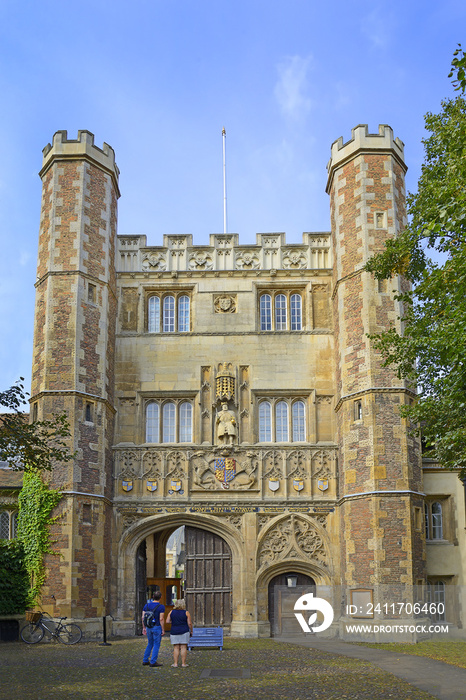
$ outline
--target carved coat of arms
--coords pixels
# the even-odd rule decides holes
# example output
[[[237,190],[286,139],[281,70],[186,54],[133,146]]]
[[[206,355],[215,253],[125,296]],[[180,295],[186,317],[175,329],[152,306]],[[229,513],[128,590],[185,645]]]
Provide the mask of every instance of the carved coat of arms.
[[[123,480],[122,483],[122,487],[123,491],[128,492],[132,490],[133,486],[133,481],[131,480]]]
[[[301,491],[304,487],[304,480],[302,479],[294,479],[293,482],[293,487],[297,492]]]
[[[158,482],[155,480],[147,480],[146,482],[146,486],[147,490],[151,492],[155,492],[157,490],[158,486]]]
[[[228,490],[229,486],[229,482],[233,480],[236,474],[236,461],[231,458],[219,458],[215,460],[215,477],[220,481],[223,488]]]

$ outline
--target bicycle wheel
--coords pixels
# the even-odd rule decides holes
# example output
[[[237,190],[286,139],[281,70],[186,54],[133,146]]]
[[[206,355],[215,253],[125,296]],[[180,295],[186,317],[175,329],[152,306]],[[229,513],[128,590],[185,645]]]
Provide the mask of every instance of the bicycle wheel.
[[[65,644],[74,644],[80,641],[82,637],[82,632],[79,626],[73,623],[62,626],[64,627],[57,632],[59,641]]]
[[[41,641],[44,635],[44,630],[40,625],[33,623],[28,623],[21,629],[20,634],[21,638],[24,642],[29,644],[33,644],[37,643]]]

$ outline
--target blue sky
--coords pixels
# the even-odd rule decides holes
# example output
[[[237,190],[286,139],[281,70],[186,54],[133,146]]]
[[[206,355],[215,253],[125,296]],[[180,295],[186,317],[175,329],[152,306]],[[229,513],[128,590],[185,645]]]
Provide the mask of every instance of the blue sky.
[[[405,144],[408,189],[415,190],[423,158],[424,113],[439,111],[441,100],[454,94],[448,78],[451,56],[458,42],[465,44],[466,8],[465,0],[421,1],[339,0],[326,4],[319,0],[262,1],[162,0],[104,1],[0,0],[0,73],[2,156],[0,163],[0,225],[2,248],[0,275],[0,317],[2,333],[0,348],[0,388],[6,388],[22,375],[30,382],[37,247],[41,186],[37,173],[41,166],[41,151],[57,130],[65,129],[73,139],[80,128],[92,131],[99,146],[105,141],[114,148],[120,171],[119,233],[145,233],[153,246],[161,243],[163,233],[192,233],[196,244],[207,243],[209,234],[223,231],[222,126],[227,130],[228,229],[246,243],[254,241],[256,232],[285,231],[289,242],[299,242],[303,231],[329,230],[329,202],[324,190],[331,143],[341,135],[346,141],[355,125],[367,122],[373,133],[381,122],[390,124]]]

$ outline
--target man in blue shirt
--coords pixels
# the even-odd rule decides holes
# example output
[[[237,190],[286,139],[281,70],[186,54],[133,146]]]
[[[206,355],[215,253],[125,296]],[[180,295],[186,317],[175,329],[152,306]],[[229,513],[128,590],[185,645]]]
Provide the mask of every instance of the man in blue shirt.
[[[159,667],[163,665],[157,661],[162,636],[164,635],[164,618],[165,606],[160,603],[162,593],[158,591],[152,594],[152,600],[145,605],[142,612],[142,617],[143,633],[147,635],[147,646],[145,650],[142,664],[154,667]],[[146,613],[154,611],[154,627],[146,626]]]

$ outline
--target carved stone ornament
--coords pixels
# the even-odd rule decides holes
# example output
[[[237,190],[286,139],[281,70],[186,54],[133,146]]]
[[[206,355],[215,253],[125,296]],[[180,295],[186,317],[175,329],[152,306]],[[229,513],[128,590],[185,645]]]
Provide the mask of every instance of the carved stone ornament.
[[[319,450],[312,455],[312,476],[321,480],[327,480],[333,476],[334,476],[334,454],[329,451]],[[325,488],[320,490],[326,490]]]
[[[203,251],[197,251],[190,254],[189,259],[189,266],[190,270],[199,270],[204,271],[213,269],[213,260],[212,256],[209,252]]]
[[[219,370],[216,377],[216,400],[230,400],[234,398],[235,392],[235,377],[233,372],[231,363],[224,362],[219,365]]]
[[[307,263],[307,258],[305,252],[302,250],[286,250],[283,254],[283,267],[287,269],[301,269],[306,267]]]
[[[267,533],[259,544],[258,553],[259,567],[268,566],[282,559],[293,557],[305,559],[326,567],[328,563],[328,554],[322,538],[314,524],[300,516],[293,514],[288,518],[278,523]]]
[[[155,270],[162,271],[166,270],[167,263],[165,255],[161,253],[153,253],[155,254],[148,253],[143,254],[142,266],[143,270]]]
[[[222,295],[214,295],[214,307],[215,313],[236,313],[237,303],[237,295],[228,295],[224,294]]]
[[[240,464],[233,459],[215,458],[208,462],[205,455],[200,452],[194,455],[191,463],[193,479],[193,486],[194,490],[200,489],[205,490],[219,490],[223,489],[236,490],[247,490],[257,486],[257,480],[258,460],[254,454],[248,453],[248,459]]]
[[[260,261],[258,255],[254,252],[245,251],[236,253],[236,266],[237,268],[246,270],[251,269],[258,269],[260,266]]]
[[[241,529],[242,523],[242,516],[240,515],[225,515],[225,520],[234,527],[239,530]]]
[[[130,451],[125,451],[120,454],[119,458],[120,472],[114,477],[127,481],[139,478],[139,456],[136,452]]]

